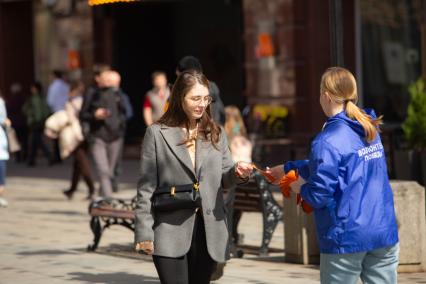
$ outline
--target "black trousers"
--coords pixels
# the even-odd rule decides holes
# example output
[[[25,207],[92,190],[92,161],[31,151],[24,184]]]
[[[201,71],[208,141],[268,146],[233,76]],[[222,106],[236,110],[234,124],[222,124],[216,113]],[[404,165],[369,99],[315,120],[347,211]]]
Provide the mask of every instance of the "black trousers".
[[[83,141],[73,152],[74,159],[73,166],[73,170],[71,182],[71,186],[68,193],[72,194],[76,191],[77,187],[79,181],[81,176],[83,177],[87,185],[88,189],[88,197],[90,197],[94,194],[95,190],[94,184],[91,171],[91,167],[90,160],[88,156],[87,144]]]
[[[203,218],[199,210],[196,216],[190,250],[186,255],[178,258],[172,258],[153,255],[153,260],[161,282],[161,284],[209,284],[211,275],[215,269],[217,264],[210,256],[207,250],[206,236]]]
[[[51,155],[47,145],[46,144],[43,140],[43,126],[34,126],[30,131],[30,138],[31,140],[28,158],[28,164],[33,165],[36,163],[37,152],[40,147],[42,151],[49,163],[51,162]]]

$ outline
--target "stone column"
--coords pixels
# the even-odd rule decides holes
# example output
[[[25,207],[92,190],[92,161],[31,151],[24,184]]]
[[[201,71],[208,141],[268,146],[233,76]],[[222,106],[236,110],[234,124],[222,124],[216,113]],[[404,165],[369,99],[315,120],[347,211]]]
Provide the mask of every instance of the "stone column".
[[[35,60],[35,69],[36,79],[43,82],[47,89],[49,81],[49,75],[53,68],[68,72],[68,79],[82,79],[86,84],[91,82],[93,59],[93,45],[92,12],[86,1],[79,1],[73,10],[70,5],[71,1],[67,0],[60,0],[56,6],[57,10],[49,9],[38,1],[34,3],[34,38]],[[76,54],[79,62],[78,66],[72,66],[70,53]]]
[[[293,106],[295,98],[295,58],[293,45],[295,28],[294,21],[294,0],[243,0],[244,26],[244,34],[246,61],[245,63],[246,75],[246,92],[249,104],[258,104],[283,105],[290,108]]]

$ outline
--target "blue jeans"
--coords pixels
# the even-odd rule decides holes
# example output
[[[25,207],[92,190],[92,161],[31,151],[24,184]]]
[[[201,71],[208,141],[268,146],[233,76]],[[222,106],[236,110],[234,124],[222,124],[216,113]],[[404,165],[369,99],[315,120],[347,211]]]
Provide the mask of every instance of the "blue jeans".
[[[0,160],[0,186],[4,186],[5,185],[6,177],[6,170],[7,160]]]
[[[356,284],[360,277],[364,284],[375,284],[379,283],[388,284],[397,284],[397,270],[399,259],[399,244],[389,247],[377,249],[372,251],[350,254],[320,254],[320,274],[321,284]]]

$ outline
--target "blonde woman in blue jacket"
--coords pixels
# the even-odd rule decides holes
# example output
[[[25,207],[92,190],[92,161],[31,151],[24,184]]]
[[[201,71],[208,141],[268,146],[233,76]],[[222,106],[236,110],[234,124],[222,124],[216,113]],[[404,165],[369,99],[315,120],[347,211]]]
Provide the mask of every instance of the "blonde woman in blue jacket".
[[[300,175],[297,183],[292,184],[292,191],[301,194],[302,198],[314,208],[315,218],[320,249],[320,271],[321,283],[334,284],[340,283],[356,284],[359,278],[365,283],[397,283],[397,269],[399,256],[398,235],[394,206],[393,195],[388,178],[386,162],[383,147],[378,130],[382,118],[377,118],[372,110],[363,110],[355,106],[358,98],[355,77],[345,68],[334,67],[327,70],[322,77],[320,91],[320,105],[328,118],[322,130],[313,141],[309,160],[288,162],[285,166],[278,166],[271,169],[271,173],[278,179],[285,172],[295,168]]]
[[[7,116],[6,108],[5,103],[0,93],[0,125],[3,127],[0,127],[0,207],[7,207],[7,201],[1,197],[4,193],[5,189],[6,167],[6,163],[9,158],[8,143],[5,128],[8,123],[10,126],[10,122]]]

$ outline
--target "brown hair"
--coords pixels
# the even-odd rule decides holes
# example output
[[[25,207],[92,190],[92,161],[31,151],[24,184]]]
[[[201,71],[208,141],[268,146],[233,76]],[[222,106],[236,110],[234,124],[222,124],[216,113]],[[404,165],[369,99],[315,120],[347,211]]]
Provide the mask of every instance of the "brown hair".
[[[230,138],[236,135],[241,135],[246,137],[247,135],[246,127],[245,127],[243,119],[240,111],[236,106],[232,105],[225,107],[225,122],[224,127],[225,131],[227,134],[228,138]],[[233,129],[236,124],[239,124],[239,133],[235,133],[234,134]]]
[[[163,116],[159,119],[158,123],[166,125],[170,127],[185,127],[187,130],[187,140],[181,143],[185,143],[190,140],[189,133],[190,122],[183,108],[184,98],[197,83],[209,88],[209,83],[206,77],[201,73],[194,70],[190,70],[181,73],[177,78],[173,86],[169,100],[169,106]],[[219,136],[221,132],[221,129],[212,119],[210,106],[208,106],[202,116],[198,121],[199,125],[198,133],[204,140],[209,141],[216,147],[219,140]]]
[[[379,125],[382,124],[382,116],[374,119],[363,110],[359,108],[356,104],[358,100],[357,88],[356,81],[351,72],[344,68],[338,67],[331,67],[325,71],[325,72],[322,76],[320,90],[322,94],[326,92],[330,95],[331,99],[337,103],[345,104],[345,111],[348,117],[359,122],[363,128],[367,142],[370,142],[374,140],[379,130]]]
[[[70,82],[70,86],[69,90],[70,92],[73,91],[77,90],[79,88],[84,88],[84,85],[82,81],[78,80],[75,80]]]

